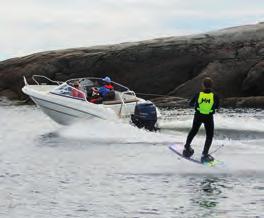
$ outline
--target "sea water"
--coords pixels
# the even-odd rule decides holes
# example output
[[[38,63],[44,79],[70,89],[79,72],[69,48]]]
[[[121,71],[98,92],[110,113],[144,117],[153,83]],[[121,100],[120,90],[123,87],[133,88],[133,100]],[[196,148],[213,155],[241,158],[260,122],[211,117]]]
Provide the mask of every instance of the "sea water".
[[[124,123],[115,123],[97,120],[85,121],[68,126],[61,126],[52,121],[35,106],[13,106],[8,104],[0,106],[0,217],[108,217],[165,217],[264,217],[264,114],[263,110],[243,109],[230,110],[222,109],[215,117],[215,136],[211,151],[220,146],[225,146],[212,155],[225,162],[224,166],[217,168],[208,168],[179,158],[173,152],[168,149],[169,145],[176,142],[184,143],[192,123],[193,111],[186,109],[162,110],[161,130],[155,133],[136,128]],[[201,153],[204,142],[204,129],[202,128],[192,144],[195,152]]]

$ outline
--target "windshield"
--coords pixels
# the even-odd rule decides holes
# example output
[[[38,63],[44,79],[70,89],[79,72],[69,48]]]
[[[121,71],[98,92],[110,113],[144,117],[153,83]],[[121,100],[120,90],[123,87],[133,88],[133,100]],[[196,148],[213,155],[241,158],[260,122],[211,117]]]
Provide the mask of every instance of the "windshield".
[[[80,85],[78,87],[74,85],[72,86],[71,86],[66,83],[63,84],[54,89],[51,93],[67,97],[74,98],[87,101],[86,100],[86,95],[84,91],[82,89]]]
[[[102,78],[86,77],[88,78],[73,79],[66,81],[66,83],[72,86],[74,83],[74,82],[78,81],[83,91],[85,92],[90,89],[94,87],[97,88],[99,88],[105,85],[104,80],[103,82]],[[126,87],[113,81],[112,80],[111,84],[113,87],[115,91],[124,92],[130,90]]]
[[[82,78],[72,79],[67,81],[53,90],[51,93],[63,96],[68,97],[79,99],[87,101],[87,97],[88,99],[92,93],[92,91],[94,88],[98,89],[106,84],[104,82],[101,78],[94,78],[90,77],[88,78]],[[112,81],[111,84],[113,86],[113,90],[118,91],[122,93],[126,92],[127,95],[136,95],[132,92],[126,87],[122,85]]]

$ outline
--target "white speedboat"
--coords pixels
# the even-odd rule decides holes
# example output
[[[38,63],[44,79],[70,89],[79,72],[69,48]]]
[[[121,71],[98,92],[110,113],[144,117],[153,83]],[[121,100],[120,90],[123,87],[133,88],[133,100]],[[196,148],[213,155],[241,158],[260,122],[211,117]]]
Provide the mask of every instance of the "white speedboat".
[[[85,78],[79,78],[68,80],[65,82],[54,81],[44,76],[38,75],[34,75],[32,78],[35,84],[29,85],[25,77],[24,78],[25,85],[22,89],[23,93],[27,94],[40,108],[45,114],[58,123],[65,125],[70,124],[81,119],[87,119],[98,118],[106,120],[114,120],[132,118],[132,122],[139,127],[144,127],[150,130],[153,130],[155,124],[160,114],[158,110],[152,102],[143,99],[136,96],[135,92],[124,86],[113,81],[112,82],[115,94],[113,100],[104,100],[99,103],[94,103],[90,102],[91,95],[94,88],[100,86],[102,83],[102,78],[89,77]],[[77,81],[79,85],[79,89],[75,88],[74,85]],[[72,95],[73,91],[75,92],[74,96]]]

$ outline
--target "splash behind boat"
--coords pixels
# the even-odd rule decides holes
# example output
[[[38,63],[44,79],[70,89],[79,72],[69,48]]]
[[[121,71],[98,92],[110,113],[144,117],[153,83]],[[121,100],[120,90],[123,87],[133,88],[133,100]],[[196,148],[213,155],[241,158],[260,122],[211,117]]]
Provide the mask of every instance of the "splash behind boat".
[[[21,90],[30,97],[40,108],[45,114],[58,123],[64,125],[70,124],[81,119],[87,119],[98,118],[106,120],[111,120],[126,119],[126,120],[132,116],[132,122],[139,127],[144,127],[150,130],[153,130],[160,113],[153,103],[145,100],[136,96],[135,92],[124,86],[113,81],[112,82],[114,89],[114,98],[110,100],[104,100],[99,104],[91,103],[90,99],[92,91],[95,87],[99,87],[102,83],[102,78],[91,77],[71,79],[66,81],[67,82],[54,81],[44,76],[38,75],[33,75],[32,80],[36,83],[30,86],[24,76],[24,81],[25,85]],[[77,82],[80,84],[80,88],[76,89],[73,84]],[[72,93],[73,91],[78,94],[73,96]]]

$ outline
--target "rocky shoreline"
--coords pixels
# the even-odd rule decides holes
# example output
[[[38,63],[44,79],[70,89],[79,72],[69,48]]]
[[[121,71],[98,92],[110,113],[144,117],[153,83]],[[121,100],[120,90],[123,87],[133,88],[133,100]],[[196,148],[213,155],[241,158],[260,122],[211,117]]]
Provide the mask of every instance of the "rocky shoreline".
[[[200,89],[201,80],[208,75],[214,80],[214,87],[221,99],[222,105],[226,107],[253,107],[264,108],[264,22],[254,25],[249,25],[229,28],[197,35],[162,38],[138,42],[124,43],[113,45],[70,49],[42,52],[18,58],[13,58],[0,62],[0,96],[5,96],[11,99],[25,99],[26,97],[21,91],[24,76],[32,83],[31,76],[35,74],[44,75],[54,80],[64,81],[71,78],[91,76],[99,77],[110,76],[113,80],[121,83],[140,93],[163,95],[168,97],[151,98],[157,105],[164,106],[185,107],[190,97]]]
[[[220,100],[220,104],[221,108],[259,108],[264,109],[264,96],[260,96],[256,97],[250,97],[230,98],[225,98]],[[177,97],[167,97],[165,98],[160,98],[152,99],[152,100],[158,107],[173,108],[189,108],[189,103],[190,99],[181,98]]]

